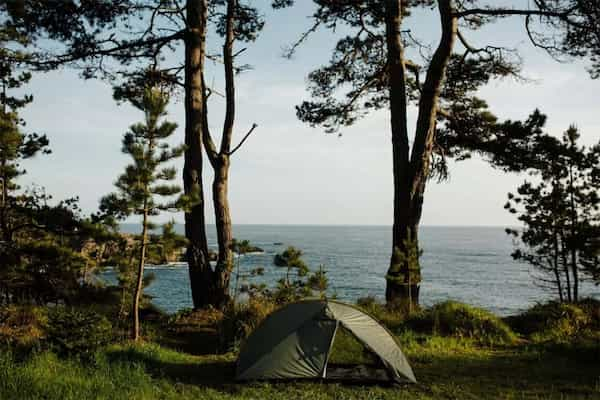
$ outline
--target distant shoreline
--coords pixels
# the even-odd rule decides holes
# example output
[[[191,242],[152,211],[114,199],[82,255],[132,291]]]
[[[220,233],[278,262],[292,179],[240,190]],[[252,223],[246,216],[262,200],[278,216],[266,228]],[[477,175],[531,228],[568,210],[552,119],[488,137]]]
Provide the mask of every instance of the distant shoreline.
[[[264,227],[321,227],[319,228],[327,227],[342,227],[346,228],[351,227],[355,227],[392,228],[392,225],[382,225],[360,224],[257,224],[247,224],[241,223],[239,224],[233,224],[233,226]],[[420,228],[454,228],[458,229],[496,228],[504,229],[507,228],[519,228],[519,225],[421,225]],[[132,222],[118,224],[121,226],[136,226],[140,223]],[[184,225],[184,222],[175,222],[176,225]],[[168,223],[166,222],[156,222],[157,225]],[[207,226],[217,226],[213,223],[208,223]]]

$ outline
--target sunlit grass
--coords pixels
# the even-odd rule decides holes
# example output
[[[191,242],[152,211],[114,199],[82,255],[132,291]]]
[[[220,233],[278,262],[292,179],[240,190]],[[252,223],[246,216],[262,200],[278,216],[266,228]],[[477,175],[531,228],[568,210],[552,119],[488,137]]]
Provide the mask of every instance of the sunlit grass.
[[[445,398],[468,399],[498,398],[507,399],[541,399],[600,398],[600,367],[591,360],[579,360],[571,355],[517,345],[502,348],[482,346],[470,340],[404,333],[399,338],[420,382],[419,386],[363,386],[310,382],[236,384],[233,380],[235,354],[195,356],[168,349],[152,343],[113,345],[98,354],[94,362],[82,363],[76,360],[60,359],[50,353],[40,353],[20,362],[6,353],[0,353],[0,398],[5,399],[177,399],[396,399],[434,399]],[[351,342],[343,335],[339,343],[344,351],[331,355],[344,362],[365,362],[364,355],[344,346]]]
[[[24,347],[14,355],[0,350],[0,399],[37,399],[62,400],[77,399],[265,399],[269,400],[383,399],[600,399],[600,342],[597,335],[600,312],[597,303],[588,302],[585,319],[578,314],[558,312],[560,318],[548,319],[546,315],[555,315],[553,305],[538,307],[520,317],[501,321],[464,304],[445,303],[437,307],[439,317],[435,320],[433,311],[427,309],[411,318],[399,316],[377,305],[371,305],[374,311],[392,321],[387,325],[396,334],[401,347],[411,363],[419,384],[406,386],[354,385],[318,381],[274,383],[234,383],[235,353],[216,354],[220,340],[214,320],[189,316],[175,325],[171,320],[165,328],[159,320],[146,332],[149,342],[113,344],[102,349],[91,359],[60,358],[48,351],[34,353],[38,347]],[[347,332],[339,330],[330,358],[330,364],[374,363],[374,358]],[[561,341],[535,340],[535,333],[558,331]],[[573,314],[577,317],[579,331],[566,331],[562,317],[572,321]],[[12,325],[31,325],[30,318],[13,319]],[[12,330],[11,334],[22,332],[27,337],[29,330]],[[144,326],[151,327],[149,320]]]

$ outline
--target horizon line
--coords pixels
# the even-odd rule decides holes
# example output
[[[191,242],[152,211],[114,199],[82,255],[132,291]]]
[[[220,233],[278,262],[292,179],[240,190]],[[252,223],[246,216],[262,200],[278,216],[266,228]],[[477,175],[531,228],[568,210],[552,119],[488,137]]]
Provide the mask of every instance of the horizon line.
[[[317,227],[387,227],[391,228],[392,224],[330,224],[296,223],[279,223],[281,224],[273,223],[234,223],[233,226],[294,226]],[[519,227],[519,225],[484,225],[486,224],[479,225],[460,225],[442,224],[438,225],[432,224],[423,224],[418,227],[436,227],[443,228],[447,227],[462,228],[496,228]],[[136,222],[123,222],[119,225],[140,225]],[[175,221],[175,225],[184,225],[186,222]],[[205,224],[208,225],[217,225],[213,222]],[[164,222],[155,224],[159,225],[164,224],[169,222]]]

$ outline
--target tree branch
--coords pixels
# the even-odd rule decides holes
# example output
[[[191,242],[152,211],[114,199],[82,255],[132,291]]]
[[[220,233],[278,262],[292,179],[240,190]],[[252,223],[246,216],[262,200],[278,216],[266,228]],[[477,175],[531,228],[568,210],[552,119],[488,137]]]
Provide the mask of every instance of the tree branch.
[[[233,45],[235,40],[234,31],[236,0],[227,0],[226,28],[225,41],[223,47],[223,58],[225,81],[225,95],[226,107],[222,134],[220,148],[220,154],[228,154],[230,150],[235,116],[235,89]]]
[[[305,42],[310,35],[315,32],[321,24],[321,20],[316,20],[314,24],[301,35],[299,39],[286,49],[284,49],[284,54],[282,55],[286,58],[291,59],[300,45]]]
[[[126,57],[120,52],[134,48],[143,48],[157,45],[161,47],[173,41],[183,39],[185,34],[185,30],[182,30],[167,36],[156,37],[149,39],[141,39],[123,42],[112,47],[108,48],[93,50],[81,53],[77,52],[72,52],[59,55],[44,61],[29,61],[28,64],[38,68],[50,68],[87,58],[109,56]],[[114,39],[108,38],[105,43],[111,42],[115,43]],[[139,55],[133,54],[127,58],[135,58]]]
[[[442,36],[428,68],[419,103],[419,107],[415,137],[410,160],[411,170],[413,181],[413,193],[419,193],[428,172],[428,164],[433,144],[438,106],[438,101],[448,62],[451,56],[454,43],[454,38],[457,31],[457,19],[453,13],[450,0],[440,0],[438,4],[441,22]]]
[[[534,16],[557,17],[563,19],[567,19],[576,8],[572,8],[561,12],[546,10],[534,10],[512,9],[504,9],[500,8],[496,9],[490,8],[477,8],[473,9],[469,9],[454,13],[454,16],[458,18],[462,18],[470,16],[509,16],[513,15],[524,16]]]
[[[226,154],[229,156],[233,155],[244,143],[252,133],[258,126],[255,122],[250,129],[242,139],[238,145],[236,146],[230,151]]]
[[[203,118],[202,129],[202,134],[204,145],[209,161],[214,168],[216,166],[217,158],[218,154],[216,146],[212,138],[208,124],[208,120],[207,99],[211,92],[206,86],[204,78],[204,74],[202,74],[202,78],[203,94],[202,92],[203,101],[202,120]]]
[[[409,60],[405,60],[404,63],[405,68],[410,71],[415,75],[415,80],[417,88],[419,92],[422,92],[422,89],[420,79],[420,74],[421,66]]]

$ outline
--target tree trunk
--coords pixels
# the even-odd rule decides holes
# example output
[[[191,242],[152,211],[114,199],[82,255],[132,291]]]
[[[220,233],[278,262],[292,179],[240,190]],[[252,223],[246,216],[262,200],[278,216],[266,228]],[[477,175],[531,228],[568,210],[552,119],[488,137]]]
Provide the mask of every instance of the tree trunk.
[[[418,304],[420,284],[420,266],[418,260],[419,249],[418,242],[418,230],[422,212],[423,199],[435,133],[438,101],[447,65],[451,55],[457,31],[457,20],[454,14],[451,0],[441,0],[437,3],[440,14],[442,34],[440,42],[433,56],[422,88],[414,143],[410,157],[407,124],[407,106],[405,64],[401,35],[401,0],[388,0],[386,4],[386,42],[388,54],[388,65],[390,77],[390,104],[393,152],[394,192],[394,214],[392,255],[388,272],[386,290],[386,302],[408,301],[409,305]],[[407,258],[411,252],[418,256],[410,263]]]
[[[388,65],[390,77],[389,93],[390,97],[390,110],[392,141],[394,188],[394,214],[392,256],[388,276],[386,290],[386,301],[391,302],[399,298],[406,299],[408,294],[408,287],[400,282],[403,266],[398,265],[395,255],[398,251],[405,252],[404,243],[408,230],[408,222],[410,215],[410,193],[408,189],[410,185],[409,164],[409,143],[408,138],[407,115],[406,74],[404,63],[404,50],[400,34],[402,19],[400,1],[393,0],[386,3],[386,44],[388,55]],[[404,281],[407,282],[408,275],[404,274]]]
[[[559,296],[559,300],[561,303],[564,301],[564,297],[560,275],[559,264],[559,250],[558,233],[558,229],[556,225],[557,221],[553,221],[553,256],[552,267],[555,277],[558,292]]]
[[[218,256],[216,268],[215,267],[216,279],[215,285],[219,293],[221,306],[229,301],[229,286],[233,263],[232,238],[233,240],[232,226],[228,198],[228,186],[229,156],[220,156],[218,164],[215,169],[213,184],[213,198],[218,246]]]
[[[145,201],[144,207],[143,222],[141,244],[139,264],[138,262],[137,280],[133,297],[132,314],[133,318],[132,337],[133,341],[138,341],[140,336],[139,307],[141,294],[143,287],[143,278],[145,258],[147,243],[148,208]]]
[[[223,61],[225,77],[225,87],[226,109],[220,147],[218,152],[212,138],[208,126],[207,103],[207,95],[203,95],[204,107],[204,129],[203,133],[204,145],[208,157],[214,170],[214,175],[212,189],[218,247],[218,257],[213,277],[212,288],[214,295],[214,306],[221,307],[227,304],[230,300],[229,289],[230,279],[233,267],[233,252],[231,247],[233,236],[228,197],[228,177],[230,164],[231,146],[235,116],[235,95],[234,74],[233,45],[235,38],[234,33],[236,0],[227,0],[226,31],[223,49]]]
[[[2,235],[3,241],[7,243],[12,242],[12,237],[8,224],[7,208],[8,194],[8,182],[6,170],[7,166],[7,160],[4,155],[1,162],[2,176],[0,176],[2,188],[0,202],[0,228],[2,231]],[[7,89],[7,83],[5,79],[2,83],[3,93],[3,97],[6,101],[7,95],[6,91]],[[7,110],[7,105],[5,100],[2,105],[3,109],[4,116],[6,116]]]
[[[576,243],[578,219],[578,215],[574,195],[574,188],[573,165],[569,165],[569,185],[571,216],[571,234],[570,243],[571,269],[573,277],[573,301],[578,302],[578,290],[579,282],[577,262],[577,247]]]
[[[573,301],[577,303],[579,299],[578,295],[579,281],[577,263],[577,254],[576,249],[571,249],[571,266],[573,278]]]
[[[12,242],[12,235],[10,231],[9,223],[8,218],[8,204],[7,206],[8,198],[8,182],[6,174],[4,172],[1,178],[0,176],[2,188],[0,202],[0,228],[2,231],[2,238],[4,242],[8,243]],[[6,171],[6,160],[2,160],[2,164],[1,167],[3,172]]]
[[[568,302],[572,302],[572,288],[571,284],[569,268],[567,259],[568,249],[565,243],[566,240],[564,232],[562,232],[561,255],[562,261],[565,277],[567,300]]]
[[[185,39],[185,142],[186,146],[183,177],[185,193],[195,199],[195,205],[185,213],[185,232],[188,243],[186,257],[189,267],[189,273],[193,305],[195,309],[214,304],[214,297],[212,288],[213,272],[210,265],[207,240],[205,228],[204,199],[202,180],[202,140],[204,108],[203,99],[204,91],[202,78],[204,66],[207,17],[207,7],[206,0],[186,0],[187,28]]]

